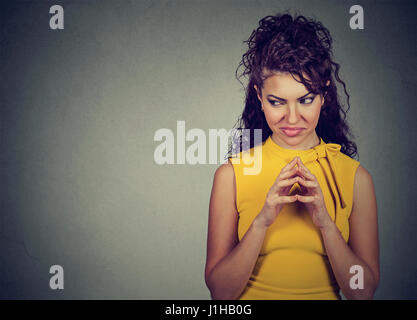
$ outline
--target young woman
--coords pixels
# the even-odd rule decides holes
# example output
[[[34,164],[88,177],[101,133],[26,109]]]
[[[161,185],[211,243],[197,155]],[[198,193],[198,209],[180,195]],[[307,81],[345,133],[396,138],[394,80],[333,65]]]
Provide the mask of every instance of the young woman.
[[[350,131],[337,92],[336,81],[342,84],[349,104],[349,97],[344,83],[339,77],[339,65],[332,60],[332,40],[328,30],[319,22],[300,16],[294,18],[288,14],[263,17],[247,42],[249,47],[239,66],[245,66],[244,75],[249,75],[249,84],[246,91],[246,102],[239,129],[262,129],[262,143],[255,145],[251,138],[249,148],[229,157],[229,161],[216,169],[210,200],[205,280],[213,299],[341,299],[340,289],[347,299],[372,299],[379,280],[379,249],[376,199],[372,177],[366,169],[353,157],[357,152],[355,143],[349,140]],[[261,163],[261,170],[256,174],[247,174],[244,169],[250,167],[249,156]],[[242,146],[243,138],[240,134],[237,145]]]

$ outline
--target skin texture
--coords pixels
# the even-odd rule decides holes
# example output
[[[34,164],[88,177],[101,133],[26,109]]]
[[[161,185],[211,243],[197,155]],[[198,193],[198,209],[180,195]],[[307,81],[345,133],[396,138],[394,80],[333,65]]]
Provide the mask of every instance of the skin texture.
[[[329,260],[340,288],[347,299],[372,299],[379,282],[379,250],[376,195],[372,178],[369,172],[360,165],[355,173],[353,207],[349,220],[350,230],[349,243],[345,242],[337,227],[331,219],[324,204],[323,194],[315,176],[306,168],[299,158],[295,158],[283,168],[267,195],[264,206],[240,242],[237,235],[238,213],[236,206],[236,188],[233,168],[230,162],[221,165],[215,172],[210,200],[205,277],[206,283],[213,299],[237,299],[245,287],[258,257],[267,228],[274,222],[283,204],[298,201],[305,204],[314,224],[320,230]],[[311,148],[319,144],[320,140],[315,131],[324,101],[324,97],[317,95],[314,99],[306,99],[315,95],[307,95],[304,101],[298,99],[308,93],[307,89],[288,74],[275,74],[265,80],[261,93],[255,85],[268,124],[272,131],[272,139],[279,145],[285,148],[302,150]],[[350,281],[353,275],[350,271],[352,265],[362,266],[364,279],[364,289],[350,289]],[[306,128],[296,137],[288,137],[279,129],[284,126]],[[302,193],[291,197],[287,196],[289,190],[296,181],[300,184]],[[270,94],[285,99],[285,102],[268,96]]]

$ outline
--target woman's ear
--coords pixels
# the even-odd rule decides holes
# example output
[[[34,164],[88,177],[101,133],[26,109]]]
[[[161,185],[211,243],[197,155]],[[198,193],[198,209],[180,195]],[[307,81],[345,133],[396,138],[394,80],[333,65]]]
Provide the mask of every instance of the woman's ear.
[[[257,87],[255,83],[254,88],[257,94],[257,96],[260,102],[262,103],[262,100],[259,94],[258,88]]]
[[[262,100],[257,89],[258,89],[256,85],[254,85],[254,88],[257,94],[257,97],[261,104],[261,111],[264,112],[262,101]]]
[[[327,94],[327,89],[325,93],[324,93],[321,106],[323,106],[324,102],[325,102],[325,98]],[[328,87],[330,83],[330,80],[327,80],[326,85]]]

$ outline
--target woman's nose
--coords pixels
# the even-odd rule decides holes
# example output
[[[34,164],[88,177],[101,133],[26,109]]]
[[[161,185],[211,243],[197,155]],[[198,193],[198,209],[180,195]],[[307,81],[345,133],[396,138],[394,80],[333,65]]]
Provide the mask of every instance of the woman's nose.
[[[294,104],[288,104],[287,107],[287,118],[289,123],[296,123],[298,122],[299,116],[297,108],[298,107]]]

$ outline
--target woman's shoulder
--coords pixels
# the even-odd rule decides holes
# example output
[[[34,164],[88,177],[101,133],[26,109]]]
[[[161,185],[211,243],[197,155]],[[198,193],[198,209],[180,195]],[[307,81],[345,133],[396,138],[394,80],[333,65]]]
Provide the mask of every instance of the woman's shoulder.
[[[233,199],[233,203],[236,208],[235,197],[236,190],[235,181],[235,177],[234,170],[232,165],[228,160],[228,162],[221,164],[216,170],[214,174],[213,183],[213,189],[212,194],[214,193],[220,196],[219,200],[220,199],[226,200],[224,199]]]
[[[349,217],[354,217],[358,216],[365,217],[367,216],[366,220],[369,222],[373,215],[376,217],[377,211],[375,187],[373,179],[369,171],[360,164],[355,175],[354,183],[353,198],[353,205],[352,212]]]
[[[373,185],[373,180],[372,176],[368,170],[360,164],[357,169],[355,175],[355,190],[359,190],[366,189]]]
[[[229,157],[228,161],[218,166],[214,174],[214,179],[221,179],[219,180],[229,179],[234,177],[234,171],[232,163],[230,158]]]

